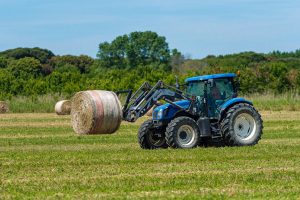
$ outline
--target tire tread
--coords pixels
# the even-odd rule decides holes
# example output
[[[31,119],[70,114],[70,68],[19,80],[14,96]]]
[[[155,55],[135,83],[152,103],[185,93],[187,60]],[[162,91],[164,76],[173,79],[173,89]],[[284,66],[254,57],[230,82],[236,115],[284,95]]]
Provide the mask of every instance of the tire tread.
[[[183,121],[188,120],[186,121],[192,120],[196,123],[192,118],[184,116],[182,116],[174,119],[169,123],[166,129],[165,138],[166,136],[166,141],[169,146],[173,148],[181,148],[179,144],[176,142],[175,135],[176,130],[175,130],[178,124]],[[199,140],[199,131],[197,130],[196,129],[198,136],[198,140]],[[198,141],[195,147],[198,146],[199,141]]]
[[[234,136],[234,130],[230,127],[230,123],[232,115],[239,109],[243,107],[246,107],[253,111],[252,112],[256,114],[260,123],[258,129],[259,127],[259,135],[255,140],[255,141],[248,145],[253,145],[257,144],[260,139],[261,139],[263,126],[263,121],[260,114],[259,113],[252,105],[245,103],[240,103],[231,107],[227,112],[225,116],[221,122],[220,127],[222,131],[224,141],[227,146],[244,146],[244,145],[238,142]]]

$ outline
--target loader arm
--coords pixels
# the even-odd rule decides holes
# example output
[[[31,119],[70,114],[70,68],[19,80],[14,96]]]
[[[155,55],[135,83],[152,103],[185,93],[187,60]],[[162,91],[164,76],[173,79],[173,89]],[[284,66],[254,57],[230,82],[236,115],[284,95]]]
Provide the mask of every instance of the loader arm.
[[[143,116],[155,105],[157,105],[157,102],[162,99],[180,109],[187,112],[193,112],[194,109],[192,109],[195,104],[195,98],[190,95],[186,94],[182,91],[177,88],[165,84],[161,81],[158,81],[153,87],[147,82],[143,83],[141,87],[132,95],[132,90],[125,90],[116,92],[118,96],[118,94],[123,93],[128,93],[126,101],[123,107],[123,120],[131,122],[135,121],[139,118]],[[180,106],[174,103],[174,101],[179,100],[184,100],[184,99],[192,101],[188,109],[183,108]]]

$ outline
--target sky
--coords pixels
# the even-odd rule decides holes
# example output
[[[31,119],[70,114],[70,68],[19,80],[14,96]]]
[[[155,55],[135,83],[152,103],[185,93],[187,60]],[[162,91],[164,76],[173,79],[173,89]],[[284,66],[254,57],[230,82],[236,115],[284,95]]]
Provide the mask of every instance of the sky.
[[[185,55],[192,58],[200,58],[210,55],[217,55],[251,51],[266,53],[276,50],[285,51],[293,51],[300,48],[300,0],[294,0],[83,0],[52,0],[48,1],[36,0],[0,0],[0,51],[18,47],[36,47],[47,48],[59,55],[71,54],[76,55],[85,54],[96,58],[99,43],[106,41],[111,42],[115,37],[135,31],[153,31],[165,37],[171,49],[176,48]]]

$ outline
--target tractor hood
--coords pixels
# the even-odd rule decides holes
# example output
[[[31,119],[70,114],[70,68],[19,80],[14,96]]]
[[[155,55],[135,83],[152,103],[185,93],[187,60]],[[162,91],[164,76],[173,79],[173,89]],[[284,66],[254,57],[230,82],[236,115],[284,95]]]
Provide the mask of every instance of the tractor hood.
[[[190,101],[188,100],[180,100],[182,101],[178,101],[174,102],[175,104],[182,107],[186,109],[189,107],[190,103]],[[167,104],[162,105],[155,108],[154,111],[164,110],[170,108],[174,108],[178,109],[176,107],[171,104],[167,103]]]
[[[162,105],[155,108],[153,112],[153,119],[162,120],[167,119],[171,119],[179,110],[179,109],[171,104],[167,103],[167,104]],[[183,108],[186,109],[190,106],[190,101],[188,100],[180,100],[182,101],[178,101],[174,102],[174,103]],[[160,116],[159,112],[163,112],[162,113]]]

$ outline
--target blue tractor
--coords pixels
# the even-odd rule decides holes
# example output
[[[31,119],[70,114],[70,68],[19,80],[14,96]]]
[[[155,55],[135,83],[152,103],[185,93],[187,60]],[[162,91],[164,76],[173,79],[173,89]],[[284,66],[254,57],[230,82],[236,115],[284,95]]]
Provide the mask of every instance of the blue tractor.
[[[162,81],[158,81],[153,87],[146,81],[134,94],[131,90],[118,91],[117,94],[122,93],[128,93],[126,101],[123,107],[123,119],[130,122],[134,122],[140,117],[144,115],[153,107],[155,107],[151,119],[144,122],[139,129],[138,134],[138,140],[141,148],[146,149],[166,148],[170,147],[175,148],[192,148],[198,146],[247,146],[257,144],[261,137],[263,126],[263,122],[260,115],[257,110],[253,107],[253,103],[243,98],[238,98],[239,81],[237,75],[233,73],[228,73],[224,74],[219,74],[199,76],[187,78],[183,84],[184,90],[180,89],[178,82],[175,87],[164,84]],[[160,106],[159,101],[164,101],[167,103]]]

